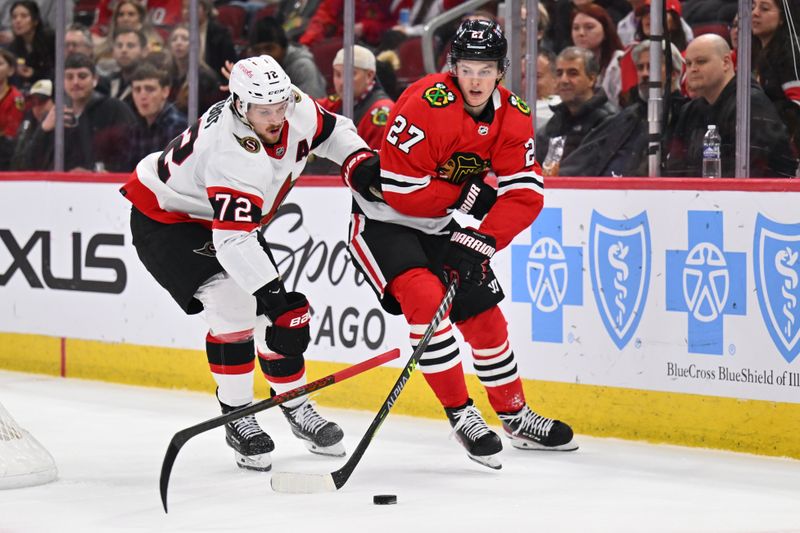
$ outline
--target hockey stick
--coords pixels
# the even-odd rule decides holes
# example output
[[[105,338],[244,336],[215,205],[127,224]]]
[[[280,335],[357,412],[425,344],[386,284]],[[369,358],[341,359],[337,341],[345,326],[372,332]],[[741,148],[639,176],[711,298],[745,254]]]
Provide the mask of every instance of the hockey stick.
[[[276,492],[291,493],[307,493],[332,492],[341,488],[348,480],[380,427],[386,418],[409,379],[450,305],[455,294],[457,286],[457,279],[451,279],[446,292],[422,338],[401,373],[386,399],[361,440],[344,465],[339,469],[328,474],[281,472],[274,472],[271,478],[271,486]]]
[[[165,512],[167,512],[167,492],[171,472],[179,451],[189,439],[207,431],[224,425],[245,416],[254,414],[284,403],[300,396],[316,391],[354,376],[383,364],[400,356],[400,350],[396,348],[389,351],[348,367],[339,371],[314,381],[269,398],[205,421],[177,432],[170,441],[163,461],[160,479],[160,495]]]

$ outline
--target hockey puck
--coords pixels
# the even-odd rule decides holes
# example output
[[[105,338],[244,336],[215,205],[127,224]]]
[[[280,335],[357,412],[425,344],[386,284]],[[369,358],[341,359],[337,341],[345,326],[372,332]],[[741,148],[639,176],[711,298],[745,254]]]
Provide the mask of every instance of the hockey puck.
[[[397,503],[397,496],[392,494],[388,494],[384,495],[373,495],[373,503],[377,505],[389,505]]]

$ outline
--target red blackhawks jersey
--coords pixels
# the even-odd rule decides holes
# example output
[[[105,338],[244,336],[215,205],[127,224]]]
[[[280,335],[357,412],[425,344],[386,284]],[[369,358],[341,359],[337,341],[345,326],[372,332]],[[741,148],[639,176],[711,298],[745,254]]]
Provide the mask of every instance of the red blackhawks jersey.
[[[386,204],[368,202],[357,195],[356,200],[367,217],[411,227],[430,234],[441,233],[452,219],[452,209],[470,176],[491,170],[497,175],[498,195],[496,202],[483,221],[478,230],[495,238],[499,249],[506,247],[517,234],[532,223],[543,206],[543,179],[540,166],[534,159],[534,135],[530,109],[526,103],[504,87],[498,85],[491,97],[488,108],[477,120],[466,112],[457,82],[450,74],[432,74],[416,82],[404,92],[396,103],[389,118],[386,135],[381,148],[381,186]]]
[[[151,219],[164,223],[194,222],[211,229],[217,259],[242,288],[252,293],[277,277],[278,273],[259,242],[257,228],[271,219],[301,173],[310,153],[327,158],[340,165],[352,152],[368,148],[349,119],[326,112],[309,96],[292,86],[294,98],[289,107],[279,141],[272,145],[263,145],[253,130],[236,117],[231,108],[231,97],[214,105],[193,125],[169,143],[163,151],[148,155],[137,166],[130,181],[120,190],[136,208]]]

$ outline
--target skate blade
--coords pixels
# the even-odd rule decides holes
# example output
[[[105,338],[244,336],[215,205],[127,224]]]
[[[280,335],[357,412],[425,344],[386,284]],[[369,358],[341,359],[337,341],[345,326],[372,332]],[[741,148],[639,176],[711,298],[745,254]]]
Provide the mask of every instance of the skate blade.
[[[477,463],[492,469],[496,470],[500,470],[502,467],[502,465],[495,455],[482,456],[478,456],[467,453],[468,457],[473,461]]]
[[[341,441],[330,446],[325,447],[317,445],[310,441],[303,439],[304,444],[310,452],[320,455],[338,457],[344,457],[346,453],[345,447]]]
[[[250,470],[263,472],[270,471],[272,466],[270,453],[260,454],[261,455],[246,456],[234,451],[236,463],[240,468]]]
[[[523,450],[552,451],[560,451],[564,452],[577,450],[579,447],[577,443],[573,440],[561,445],[555,446],[545,446],[534,441],[523,439],[505,434],[510,439],[512,447]]]

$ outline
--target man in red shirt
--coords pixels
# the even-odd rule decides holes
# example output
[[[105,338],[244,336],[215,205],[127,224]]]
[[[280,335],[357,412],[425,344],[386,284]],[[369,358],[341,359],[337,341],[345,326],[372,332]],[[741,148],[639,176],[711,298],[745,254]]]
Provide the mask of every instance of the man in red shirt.
[[[394,103],[384,90],[376,77],[376,59],[372,52],[366,48],[359,45],[354,45],[354,75],[353,80],[354,112],[353,121],[356,125],[359,136],[366,141],[370,148],[379,149],[383,140],[388,117]],[[341,115],[344,80],[344,50],[340,49],[333,61],[333,82],[336,93],[318,100],[319,104],[326,110]]]
[[[442,321],[420,359],[419,368],[443,406],[455,433],[472,460],[495,469],[501,466],[494,455],[503,449],[500,439],[487,425],[469,397],[453,328],[455,324],[472,348],[474,369],[514,448],[570,451],[577,449],[570,426],[562,422],[541,416],[527,406],[514,355],[509,343],[506,320],[497,304],[505,297],[489,263],[495,251],[506,247],[516,235],[528,228],[542,209],[544,192],[540,164],[535,160],[533,127],[528,104],[499,84],[507,65],[507,42],[497,23],[484,20],[468,20],[461,24],[452,43],[449,73],[429,75],[410,86],[395,103],[380,154],[380,178],[366,171],[363,164],[351,173],[345,164],[344,181],[355,191],[350,233],[350,254],[390,313],[403,314],[410,326],[411,345],[417,346],[445,293],[443,279],[455,277],[460,283],[448,317]],[[452,218],[455,209],[482,221],[478,229],[460,227]],[[489,167],[497,174],[498,190],[483,181]]]

